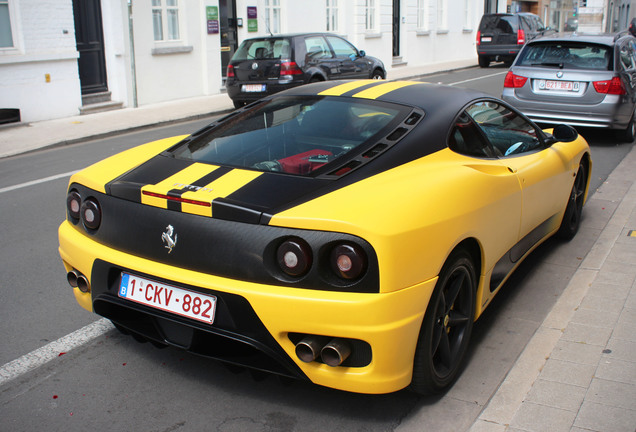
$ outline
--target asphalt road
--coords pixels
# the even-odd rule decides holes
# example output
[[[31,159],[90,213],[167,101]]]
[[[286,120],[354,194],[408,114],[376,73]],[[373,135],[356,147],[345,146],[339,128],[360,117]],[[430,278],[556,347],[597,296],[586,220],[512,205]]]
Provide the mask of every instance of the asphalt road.
[[[149,344],[141,344],[112,330],[102,331],[106,324],[77,305],[65,279],[65,273],[57,252],[57,227],[64,217],[66,188],[69,173],[116,152],[158,138],[192,132],[211,120],[203,120],[158,128],[0,160],[0,209],[2,216],[0,259],[2,270],[0,290],[0,370],[10,371],[11,380],[0,380],[0,431],[82,431],[89,430],[134,431],[299,431],[337,430],[360,431],[463,430],[472,424],[557,299],[600,232],[584,225],[575,239],[567,244],[551,239],[531,255],[509,281],[475,326],[467,367],[453,388],[444,396],[424,398],[405,391],[379,396],[350,394],[299,382],[283,382],[273,376],[253,376],[249,373],[234,374],[218,363],[171,348],[160,350]],[[581,132],[591,144],[593,154],[592,191],[596,190],[633,144],[616,144],[608,133],[586,130]],[[506,69],[493,67],[486,69],[475,68],[430,76],[422,80],[477,88],[499,97]],[[20,188],[11,187],[54,176],[59,178]],[[94,330],[97,338],[85,332]]]

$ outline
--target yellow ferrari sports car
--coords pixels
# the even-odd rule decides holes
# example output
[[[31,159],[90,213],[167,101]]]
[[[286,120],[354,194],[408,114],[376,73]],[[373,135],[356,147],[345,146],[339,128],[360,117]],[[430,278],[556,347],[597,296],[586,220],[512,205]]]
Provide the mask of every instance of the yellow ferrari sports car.
[[[189,135],[163,139],[115,155],[72,175],[68,187],[66,220],[59,226],[59,251],[78,304],[112,321],[118,329],[139,339],[176,347],[231,364],[269,372],[351,392],[388,393],[408,387],[419,393],[441,392],[450,387],[461,371],[473,324],[520,262],[546,239],[555,234],[570,240],[578,230],[592,165],[588,144],[574,129],[563,124],[545,132],[504,102],[476,91],[417,82],[360,80],[322,82],[298,87],[252,103]]]

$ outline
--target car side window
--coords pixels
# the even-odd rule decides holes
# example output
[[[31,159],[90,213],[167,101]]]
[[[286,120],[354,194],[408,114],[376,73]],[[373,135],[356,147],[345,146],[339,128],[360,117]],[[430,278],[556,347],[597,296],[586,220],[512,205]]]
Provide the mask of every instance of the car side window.
[[[501,157],[514,156],[539,150],[544,148],[543,143],[539,136],[536,128],[521,116],[502,105],[493,101],[486,101],[473,104],[466,110],[467,114],[471,117],[489,140],[497,156]]]
[[[333,49],[336,57],[356,57],[358,54],[357,50],[348,42],[340,38],[331,36],[326,36]]]
[[[307,55],[308,58],[311,59],[332,58],[331,50],[323,37],[319,36],[313,36],[305,38],[305,43]]]
[[[464,111],[457,119],[450,135],[448,145],[450,149],[458,153],[470,156],[482,158],[494,158],[496,155],[484,136],[469,115]]]
[[[633,51],[629,43],[623,43],[620,47],[619,58],[622,69],[627,70],[634,69],[635,65],[634,64]]]

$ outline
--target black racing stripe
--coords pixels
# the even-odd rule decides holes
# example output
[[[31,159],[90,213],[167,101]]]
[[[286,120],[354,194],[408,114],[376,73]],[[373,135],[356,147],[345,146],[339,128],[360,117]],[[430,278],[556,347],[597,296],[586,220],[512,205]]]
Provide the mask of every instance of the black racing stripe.
[[[191,184],[194,186],[203,187],[211,183],[234,169],[230,167],[219,167],[210,173],[202,177],[196,181]]]
[[[387,82],[378,80],[363,86],[359,87],[342,94],[341,96],[346,97],[351,97],[356,94],[362,91],[366,90],[375,86]]]
[[[141,188],[146,185],[158,183],[168,177],[186,168],[194,163],[193,161],[176,159],[159,155],[139,166],[113,180],[106,185],[106,190],[108,194],[132,201],[140,202],[141,198]]]

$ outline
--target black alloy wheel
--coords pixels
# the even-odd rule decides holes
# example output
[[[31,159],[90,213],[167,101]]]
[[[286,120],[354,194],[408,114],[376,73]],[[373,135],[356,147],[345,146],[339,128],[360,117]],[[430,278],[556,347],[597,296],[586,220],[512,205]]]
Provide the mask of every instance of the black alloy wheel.
[[[583,205],[586,187],[587,185],[587,165],[582,161],[579,165],[579,167],[568,201],[562,222],[557,234],[561,238],[567,240],[571,240],[577,233],[580,226]]]
[[[477,283],[475,267],[469,253],[463,249],[459,249],[452,253],[443,268],[426,311],[415,354],[411,389],[420,394],[440,393],[448,388],[456,379],[460,371],[473,327],[475,308],[475,299]]]

